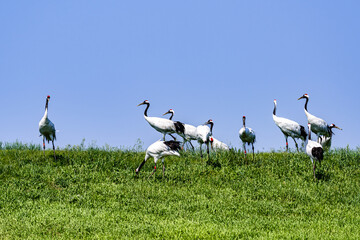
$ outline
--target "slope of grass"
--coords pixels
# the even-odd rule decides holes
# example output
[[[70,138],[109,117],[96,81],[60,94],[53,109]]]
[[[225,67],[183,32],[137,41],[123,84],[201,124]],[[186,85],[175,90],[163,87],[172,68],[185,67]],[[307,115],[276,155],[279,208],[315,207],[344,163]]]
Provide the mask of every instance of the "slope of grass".
[[[304,153],[258,153],[254,161],[250,156],[247,165],[243,155],[239,152],[224,152],[213,154],[211,160],[201,159],[198,154],[187,152],[182,153],[182,157],[166,157],[166,177],[162,177],[160,164],[154,178],[146,179],[153,169],[152,159],[144,166],[139,177],[134,177],[134,170],[144,158],[144,153],[136,151],[69,148],[57,151],[58,160],[54,161],[51,151],[47,151],[45,160],[42,151],[35,147],[19,148],[0,150],[0,239],[72,239],[76,238],[103,239],[243,239],[358,239],[360,235],[360,168],[360,150],[339,149],[327,154],[317,172],[318,181],[314,182],[310,160]]]

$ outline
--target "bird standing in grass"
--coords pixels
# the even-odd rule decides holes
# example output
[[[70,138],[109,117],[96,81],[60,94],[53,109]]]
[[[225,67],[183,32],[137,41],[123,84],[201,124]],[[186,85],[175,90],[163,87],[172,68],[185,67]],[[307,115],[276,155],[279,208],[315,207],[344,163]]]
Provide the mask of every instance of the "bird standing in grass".
[[[330,136],[328,137],[324,136],[320,136],[317,141],[317,142],[321,144],[324,150],[325,151],[331,150],[329,149],[331,148],[332,136],[335,134],[332,132],[332,128],[336,128],[340,130],[343,130],[334,124],[331,124],[329,127],[331,130]]]
[[[210,141],[211,149],[215,151],[217,150],[221,150],[226,151],[230,149],[227,144],[224,143],[220,141],[212,136],[210,136]]]
[[[40,121],[39,124],[39,128],[40,136],[44,137],[43,138],[43,144],[44,158],[45,156],[45,139],[49,144],[49,141],[52,141],[53,150],[54,152],[54,157],[56,161],[56,157],[55,150],[54,142],[56,139],[56,132],[54,124],[49,120],[48,115],[48,105],[50,98],[50,96],[47,96],[46,100],[45,111],[44,115]]]
[[[310,158],[313,164],[313,170],[314,178],[316,181],[316,176],[315,172],[316,166],[316,161],[320,161],[319,162],[321,165],[321,160],[323,160],[323,149],[320,143],[316,142],[311,140],[311,125],[312,124],[308,123],[308,127],[309,131],[308,136],[308,142],[306,146],[306,152],[307,154]]]
[[[172,141],[164,141],[158,140],[158,141],[150,145],[147,149],[145,154],[145,158],[144,160],[135,171],[138,176],[139,172],[147,160],[148,158],[153,157],[154,159],[155,164],[154,169],[150,176],[148,177],[150,177],[155,173],[156,169],[156,164],[159,159],[162,159],[163,167],[163,177],[165,173],[165,170],[164,157],[173,155],[174,156],[180,156],[179,152],[180,148],[180,142],[171,140]]]
[[[199,144],[200,148],[201,159],[203,157],[202,150],[202,144],[204,144],[205,143],[207,147],[207,151],[208,157],[210,156],[209,151],[209,139],[212,134],[212,131],[214,123],[213,123],[212,119],[210,119],[202,125],[196,127],[196,138]],[[210,125],[210,127],[206,126],[209,125]]]
[[[192,145],[191,140],[197,140],[196,131],[196,127],[192,125],[183,123],[177,121],[176,124],[184,126],[183,127],[183,131],[177,131],[177,134],[181,136],[183,139],[182,149],[183,149],[186,142],[190,142],[189,143],[192,148],[192,150],[194,150],[194,146]],[[172,108],[162,115],[171,114],[169,120],[172,120],[174,114],[174,110]],[[178,129],[180,129],[179,126]]]
[[[244,153],[245,153],[245,157],[247,156],[245,144],[248,143],[248,145],[252,144],[253,156],[253,160],[254,158],[254,145],[253,145],[256,139],[255,132],[251,128],[247,128],[245,125],[246,118],[247,117],[243,116],[243,126],[240,130],[239,132],[239,136],[243,143]]]
[[[330,137],[332,133],[330,126],[322,119],[315,116],[311,114],[307,111],[307,105],[309,100],[309,96],[308,94],[304,94],[304,95],[297,99],[299,100],[305,98],[306,100],[304,107],[304,110],[308,120],[308,123],[312,124],[311,125],[311,131],[315,133],[318,137],[318,138],[321,136]]]
[[[296,146],[297,151],[299,151],[298,149],[298,145],[295,139],[295,138],[299,138],[303,140],[304,141],[306,141],[307,134],[304,127],[300,125],[296,122],[285,118],[276,116],[276,113],[277,103],[275,98],[274,102],[273,119],[275,123],[280,129],[284,135],[286,140],[286,151],[288,151],[288,139],[289,135],[294,141]]]
[[[163,139],[165,142],[165,135],[168,134],[175,140],[177,139],[175,137],[170,134],[172,133],[176,133],[177,131],[181,131],[181,125],[177,124],[175,124],[175,122],[171,120],[157,117],[149,117],[147,116],[147,112],[149,108],[150,104],[148,100],[145,100],[145,101],[139,104],[138,105],[138,106],[143,105],[147,105],[147,106],[144,112],[144,117],[145,119],[150,125],[152,127],[159,132],[163,134]]]

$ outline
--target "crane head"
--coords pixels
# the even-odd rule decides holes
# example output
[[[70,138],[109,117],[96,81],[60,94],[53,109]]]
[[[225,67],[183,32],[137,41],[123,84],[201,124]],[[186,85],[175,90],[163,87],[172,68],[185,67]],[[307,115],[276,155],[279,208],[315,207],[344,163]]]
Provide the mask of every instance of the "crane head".
[[[170,113],[174,114],[174,110],[173,109],[169,109],[166,113],[163,114],[163,116],[167,114],[172,114]]]
[[[208,121],[204,123],[204,125],[211,124],[213,124],[213,120],[211,119],[208,120]]]
[[[340,130],[341,130],[343,129],[339,127],[334,124],[332,124],[328,127],[331,128],[336,128]]]
[[[50,99],[50,95],[48,95],[47,97],[48,101]]]
[[[304,94],[304,95],[297,99],[299,100],[303,98],[307,98],[308,100],[309,96],[308,94]]]
[[[146,104],[149,104],[149,102],[150,101],[146,100],[141,103],[136,106],[138,106]]]

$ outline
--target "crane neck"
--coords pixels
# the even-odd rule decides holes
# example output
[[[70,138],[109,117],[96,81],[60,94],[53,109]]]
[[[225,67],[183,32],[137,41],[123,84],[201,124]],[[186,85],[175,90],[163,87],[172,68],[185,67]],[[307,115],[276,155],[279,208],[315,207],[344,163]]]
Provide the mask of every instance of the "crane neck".
[[[273,115],[276,115],[276,106],[277,108],[275,101],[274,104]]]
[[[308,125],[308,140],[311,140],[311,127],[312,126]]]
[[[150,104],[151,103],[147,103],[146,102],[147,106],[144,112],[144,116],[148,117],[147,116],[147,112],[149,108]]]
[[[212,122],[208,123],[210,124],[210,131],[212,135],[212,131],[214,123]]]
[[[169,120],[172,120],[174,114],[175,113],[171,112],[171,116],[170,116]]]
[[[48,99],[46,99],[45,110],[44,117],[47,118],[48,116]]]
[[[245,128],[246,127],[245,124],[245,118],[243,118],[243,127]]]
[[[307,108],[307,106],[309,99],[310,98],[306,97],[306,101],[304,107],[305,110],[308,111]]]

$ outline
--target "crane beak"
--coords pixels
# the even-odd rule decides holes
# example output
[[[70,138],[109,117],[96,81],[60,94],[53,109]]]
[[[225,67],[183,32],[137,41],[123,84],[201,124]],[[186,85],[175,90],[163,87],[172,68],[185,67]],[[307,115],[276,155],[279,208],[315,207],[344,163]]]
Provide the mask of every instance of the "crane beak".
[[[141,103],[136,106],[144,105],[143,104],[145,103]]]
[[[302,96],[299,98],[297,99],[299,100],[305,97],[303,96]]]
[[[334,127],[340,130],[341,130],[343,129],[335,125]]]
[[[164,112],[163,116],[170,113],[169,111],[165,113]]]

